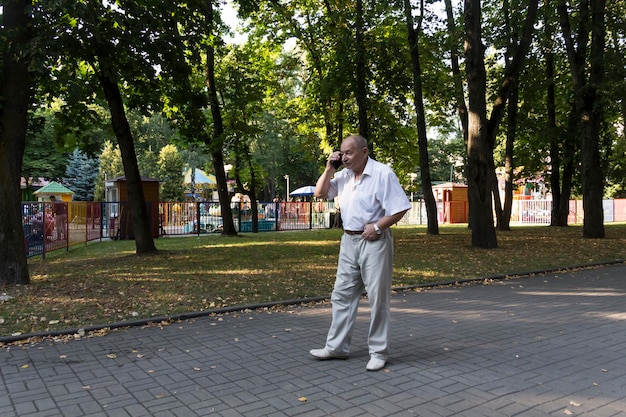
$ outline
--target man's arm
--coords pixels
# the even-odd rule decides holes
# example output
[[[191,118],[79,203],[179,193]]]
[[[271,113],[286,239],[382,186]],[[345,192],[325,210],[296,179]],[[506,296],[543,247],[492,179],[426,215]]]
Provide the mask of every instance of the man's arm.
[[[328,194],[328,190],[330,189],[330,182],[333,177],[336,170],[331,162],[340,158],[339,152],[334,152],[329,158],[326,163],[325,171],[322,174],[318,179],[315,189],[314,193],[314,197],[319,198],[326,198]]]
[[[385,216],[378,220],[376,224],[381,231],[385,230],[401,220],[404,215],[409,209],[393,214],[394,215]],[[374,223],[365,225],[362,237],[367,240],[376,240],[379,236],[374,226]]]

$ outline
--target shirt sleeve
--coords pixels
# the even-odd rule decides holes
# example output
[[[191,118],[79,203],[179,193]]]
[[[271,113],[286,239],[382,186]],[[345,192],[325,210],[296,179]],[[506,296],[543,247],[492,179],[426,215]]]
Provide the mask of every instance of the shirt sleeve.
[[[390,216],[406,210],[410,209],[412,206],[401,185],[396,175],[392,170],[389,170],[383,174],[381,180],[382,185],[379,189],[379,199],[385,216]]]
[[[330,199],[337,197],[347,178],[343,170],[335,173],[334,177],[330,180],[330,187],[327,194],[327,198]]]

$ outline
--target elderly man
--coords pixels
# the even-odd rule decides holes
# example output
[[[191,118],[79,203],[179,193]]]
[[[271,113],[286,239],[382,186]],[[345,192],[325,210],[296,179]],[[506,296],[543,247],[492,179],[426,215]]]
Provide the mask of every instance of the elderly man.
[[[332,320],[324,348],[311,350],[310,354],[319,360],[338,359],[347,359],[359,302],[364,289],[367,293],[371,312],[368,342],[370,359],[365,368],[369,371],[378,371],[384,367],[388,358],[388,341],[390,314],[390,297],[392,280],[393,242],[389,227],[398,222],[411,207],[410,203],[394,172],[387,166],[370,158],[366,139],[360,136],[349,136],[342,143],[340,152],[334,152],[329,158],[324,172],[317,181],[315,192],[316,198],[333,198],[338,195],[344,232],[341,241],[336,279],[331,298],[332,306]],[[336,171],[341,162],[345,165],[345,169]]]

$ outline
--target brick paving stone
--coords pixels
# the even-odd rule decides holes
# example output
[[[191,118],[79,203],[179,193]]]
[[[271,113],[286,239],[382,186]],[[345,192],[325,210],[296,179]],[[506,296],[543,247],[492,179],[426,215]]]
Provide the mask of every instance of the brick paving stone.
[[[369,309],[363,299],[355,329],[350,358],[344,361],[316,361],[307,350],[323,346],[331,315],[328,302],[314,307],[290,307],[284,312],[249,311],[216,317],[201,317],[164,326],[149,326],[115,330],[102,338],[85,338],[61,344],[46,340],[36,345],[0,349],[0,413],[1,417],[147,416],[170,417],[224,416],[329,416],[344,417],[397,416],[527,417],[567,415],[597,417],[626,417],[626,355],[622,354],[626,340],[626,264],[601,267],[464,286],[437,288],[417,292],[399,291],[392,296],[391,356],[385,370],[375,373],[364,371],[368,358],[366,339]]]

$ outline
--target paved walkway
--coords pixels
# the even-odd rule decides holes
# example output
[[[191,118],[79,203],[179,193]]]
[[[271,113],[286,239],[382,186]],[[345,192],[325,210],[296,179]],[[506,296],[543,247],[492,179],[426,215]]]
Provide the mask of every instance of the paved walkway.
[[[393,295],[392,357],[386,369],[377,373],[364,370],[368,357],[366,345],[367,307],[363,302],[353,341],[353,351],[350,360],[318,362],[308,355],[309,348],[322,347],[331,315],[327,304],[312,308],[293,307],[285,313],[254,312],[196,319],[161,327],[132,328],[113,332],[104,337],[86,338],[66,343],[45,342],[38,345],[0,350],[0,416],[133,416],[434,416],[492,417],[507,416],[626,416],[626,264],[497,282],[400,293]]]

